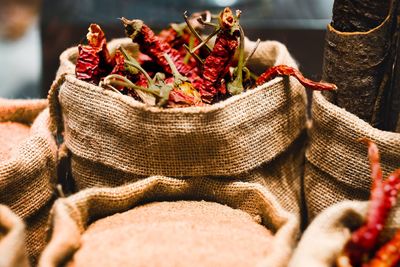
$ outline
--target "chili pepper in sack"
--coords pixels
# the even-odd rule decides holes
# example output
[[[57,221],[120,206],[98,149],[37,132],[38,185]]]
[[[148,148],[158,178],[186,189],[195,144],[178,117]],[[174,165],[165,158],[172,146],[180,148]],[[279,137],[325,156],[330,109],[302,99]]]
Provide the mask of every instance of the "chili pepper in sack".
[[[393,238],[387,243],[379,249],[375,256],[369,263],[366,267],[395,267],[400,261],[400,230],[398,230]]]
[[[199,93],[194,87],[187,77],[182,76],[178,71],[168,54],[164,54],[167,61],[170,66],[173,73],[173,81],[174,89],[170,92],[168,104],[169,107],[173,107],[196,106],[203,106],[204,104],[201,99],[201,97]]]
[[[153,31],[141,20],[129,20],[125,18],[121,18],[123,24],[124,24],[126,35],[131,38],[133,42],[137,42],[140,46],[140,51],[150,57],[161,67],[163,71],[169,74],[172,74],[171,68],[163,55],[165,53],[169,55],[175,64],[179,72],[186,76],[188,74],[192,71],[192,68],[186,64],[184,64],[182,56],[177,50],[171,47],[168,43],[163,41],[155,35]]]
[[[368,145],[368,154],[371,167],[371,177],[373,182],[371,191],[370,204],[367,214],[366,223],[352,234],[351,238],[344,248],[343,254],[338,261],[348,261],[353,266],[360,266],[368,259],[370,254],[376,246],[378,241],[378,237],[383,228],[390,211],[391,207],[395,205],[397,197],[397,194],[400,188],[400,169],[391,174],[387,180],[383,182],[382,172],[378,148],[372,141],[365,139],[360,140]]]
[[[224,94],[226,92],[220,90],[221,80],[229,71],[229,68],[234,56],[236,50],[239,44],[238,38],[240,34],[239,31],[239,24],[238,20],[240,15],[239,11],[235,17],[230,8],[226,8],[219,14],[219,27],[217,37],[213,48],[209,56],[205,59],[203,69],[203,84],[200,88],[200,93],[204,102],[211,103],[216,95],[220,93]]]
[[[277,65],[279,66],[274,66],[268,69],[261,75],[259,77],[256,81],[256,85],[261,85],[272,79],[276,78],[278,76],[292,76],[296,78],[303,86],[309,88],[313,90],[324,91],[336,90],[337,89],[336,85],[330,83],[320,82],[316,82],[306,78],[302,75],[300,71],[292,67],[284,65]]]
[[[111,71],[113,65],[113,61],[110,56],[109,52],[107,48],[107,44],[104,32],[101,29],[99,25],[95,24],[91,24],[87,35],[88,45],[78,45],[78,56],[75,71],[76,76],[78,79],[98,84],[101,78]]]

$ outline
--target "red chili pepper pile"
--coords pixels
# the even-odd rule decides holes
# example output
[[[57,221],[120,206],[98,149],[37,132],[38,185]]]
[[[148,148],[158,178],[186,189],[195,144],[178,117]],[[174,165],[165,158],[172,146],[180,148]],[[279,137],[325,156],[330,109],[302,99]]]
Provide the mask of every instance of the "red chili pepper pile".
[[[400,261],[400,230],[395,234],[394,238],[378,250],[378,239],[379,235],[383,229],[391,208],[396,204],[397,196],[400,189],[400,169],[395,170],[384,182],[380,162],[379,152],[376,145],[371,140],[363,139],[362,141],[368,145],[368,152],[371,168],[371,177],[373,181],[370,198],[369,208],[365,223],[359,229],[352,233],[351,238],[346,245],[342,254],[338,259],[337,267],[343,267],[347,266],[354,267],[389,267],[396,266]]]
[[[180,24],[172,24],[157,35],[142,20],[129,20],[125,18],[121,18],[127,36],[138,45],[140,52],[134,53],[128,49],[120,48],[115,51],[112,58],[107,48],[105,35],[98,24],[91,24],[87,38],[88,44],[78,46],[79,54],[76,66],[76,74],[77,78],[132,97],[147,104],[168,107],[177,107],[200,106],[211,104],[235,94],[239,94],[278,76],[294,76],[305,86],[315,90],[333,90],[337,87],[331,84],[314,82],[304,78],[298,70],[285,66],[272,67],[255,80],[255,74],[251,75],[244,59],[244,34],[239,22],[241,12],[237,10],[234,14],[230,8],[225,8],[217,17],[217,21],[213,22],[211,14],[207,11],[194,14],[189,18],[185,15],[185,22]],[[201,35],[207,27],[211,27],[212,33],[203,39]],[[208,43],[216,35],[212,49]],[[240,55],[238,59],[234,59],[236,54]]]

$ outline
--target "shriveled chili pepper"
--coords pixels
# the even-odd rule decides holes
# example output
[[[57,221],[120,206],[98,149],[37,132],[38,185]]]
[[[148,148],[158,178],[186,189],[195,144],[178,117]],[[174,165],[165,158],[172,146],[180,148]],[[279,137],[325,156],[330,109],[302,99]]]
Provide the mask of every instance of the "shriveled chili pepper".
[[[99,25],[95,24],[91,24],[89,27],[87,36],[88,44],[86,45],[78,45],[78,56],[75,71],[76,76],[78,79],[98,84],[101,78],[107,74],[112,69],[113,63],[107,48],[107,44],[104,32],[101,29]]]
[[[333,84],[329,83],[321,82],[316,82],[306,78],[302,75],[300,71],[292,67],[285,65],[277,65],[279,66],[274,66],[268,69],[261,75],[259,77],[256,82],[257,85],[261,85],[272,79],[276,78],[278,76],[292,76],[296,78],[303,86],[311,89],[321,91],[325,91],[336,90],[337,86]]]
[[[173,80],[174,90],[172,90],[170,94],[168,106],[183,106],[181,105],[188,106],[200,106],[204,105],[202,101],[199,93],[194,87],[187,77],[182,76],[179,72],[174,64],[168,54],[164,54],[167,61],[170,66],[173,73]]]
[[[400,188],[400,170],[395,171],[384,183],[382,176],[382,170],[380,164],[380,159],[377,145],[368,139],[362,139],[361,141],[368,145],[368,153],[371,169],[371,177],[373,182],[371,190],[370,203],[367,215],[366,222],[357,230],[353,233],[349,241],[344,248],[344,255],[348,257],[352,266],[361,266],[369,257],[371,252],[376,247],[379,235],[383,228],[390,211],[391,207],[395,205],[397,194]]]
[[[395,267],[400,261],[400,230],[398,230],[393,238],[379,249],[372,260],[364,267]]]
[[[126,35],[132,39],[132,41],[137,42],[140,46],[140,51],[146,54],[152,58],[163,70],[165,73],[172,74],[171,68],[169,66],[163,54],[165,53],[169,55],[172,59],[180,73],[181,73],[185,76],[191,72],[191,67],[183,63],[183,59],[181,54],[175,49],[171,47],[168,43],[161,40],[154,33],[143,21],[139,20],[129,20],[125,18],[121,18],[123,24],[124,24]]]
[[[238,37],[239,37],[238,18],[240,16],[234,16],[230,8],[226,8],[219,14],[219,27],[217,37],[213,48],[209,56],[204,60],[203,75],[203,84],[199,91],[204,102],[211,103],[216,95],[220,92],[219,88],[221,84],[221,78],[224,77],[229,70],[230,65],[232,61],[236,50],[239,44]]]

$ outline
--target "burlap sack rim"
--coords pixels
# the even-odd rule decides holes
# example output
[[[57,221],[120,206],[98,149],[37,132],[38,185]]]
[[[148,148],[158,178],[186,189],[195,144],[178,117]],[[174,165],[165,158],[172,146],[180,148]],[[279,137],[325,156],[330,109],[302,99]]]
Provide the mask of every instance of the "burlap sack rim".
[[[25,226],[21,218],[11,211],[9,207],[0,204],[0,228],[6,230],[5,236],[0,240],[0,267],[24,267],[29,266],[25,248]]]
[[[335,265],[335,260],[341,251],[347,241],[343,239],[338,243],[334,243],[339,240],[332,241],[327,239],[327,237],[323,235],[321,237],[321,232],[328,234],[334,229],[338,231],[348,231],[347,233],[343,233],[343,235],[347,234],[350,239],[350,230],[347,225],[338,225],[336,220],[339,220],[337,211],[347,211],[346,216],[349,216],[350,213],[359,215],[361,217],[365,217],[368,209],[368,201],[351,201],[347,200],[335,204],[327,208],[318,215],[307,228],[303,234],[297,246],[289,263],[288,267],[301,267],[305,266],[310,267],[330,267]],[[319,242],[318,238],[325,238],[326,243]],[[342,219],[346,218],[339,214]],[[314,246],[309,246],[312,244],[317,244]]]
[[[379,29],[390,19],[391,15],[392,14],[389,14],[382,23],[381,23],[377,26],[369,30],[364,32],[360,31],[350,32],[341,31],[336,29],[329,23],[327,26],[327,30],[330,31],[334,32],[334,33],[343,35],[352,36],[363,35],[367,35]],[[391,5],[390,10],[392,10],[394,5],[394,2],[396,1],[391,1]]]
[[[217,114],[229,106],[233,107],[249,98],[256,97],[261,94],[265,95],[271,94],[276,95],[274,86],[280,83],[287,81],[294,84],[288,90],[297,97],[303,98],[304,94],[304,88],[292,77],[288,79],[279,77],[256,88],[218,103],[205,107],[196,107],[165,109],[146,105],[128,96],[118,94],[113,92],[77,79],[74,75],[65,75],[65,82],[61,85],[60,90],[69,83],[83,91],[92,92],[110,98],[138,112],[142,112],[151,113],[161,117],[166,114],[171,115],[179,115],[196,116],[204,114],[211,115]],[[305,123],[297,132],[287,136],[284,141],[279,141],[279,144],[272,145],[274,149],[270,151],[260,152],[257,157],[246,161],[242,158],[241,163],[236,160],[231,162],[229,167],[220,167],[206,170],[200,166],[184,171],[176,169],[173,171],[167,168],[159,167],[159,171],[151,173],[143,169],[143,163],[139,164],[132,162],[128,165],[124,164],[115,165],[115,160],[105,156],[95,159],[108,166],[130,172],[134,172],[145,176],[156,175],[178,176],[231,175],[245,173],[277,157],[299,137],[306,127]],[[64,127],[57,92],[49,92],[51,106],[54,106],[53,111],[53,129],[59,129]],[[82,150],[67,141],[67,147],[75,154],[81,157],[89,160],[93,159],[89,151]],[[242,156],[252,157],[250,153]],[[277,92],[280,94],[285,94],[285,92]],[[240,109],[236,112],[240,113]]]
[[[266,83],[255,88],[242,93],[238,95],[232,96],[227,99],[214,104],[202,107],[198,107],[190,106],[192,107],[172,108],[165,108],[154,106],[149,105],[138,101],[131,97],[126,95],[119,94],[110,90],[107,90],[99,86],[77,79],[75,75],[68,74],[64,77],[66,81],[74,85],[81,87],[88,87],[88,89],[97,91],[105,95],[110,96],[125,104],[129,104],[132,108],[136,108],[147,112],[158,113],[162,114],[165,113],[179,114],[184,113],[189,114],[210,113],[217,112],[225,108],[226,106],[231,105],[238,101],[242,99],[258,93],[263,90],[265,90],[274,85],[284,80],[286,78],[278,77]],[[290,78],[291,81],[298,82],[294,79]]]
[[[57,158],[57,150],[55,142],[50,133],[50,131],[47,133],[41,129],[36,129],[35,122],[41,123],[49,109],[45,109],[42,113],[37,116],[31,127],[30,135],[28,138],[18,145],[18,153],[14,153],[9,159],[0,162],[0,182],[5,185],[5,191],[9,187],[13,187],[20,182],[20,179],[26,179],[26,176],[18,176],[18,179],[11,180],[10,177],[13,177],[25,169],[25,173],[31,173],[37,170],[31,169],[33,164],[35,165],[40,156],[43,161],[46,157],[46,166],[41,166],[41,171],[44,171],[48,173],[49,181],[41,181],[39,180],[31,181],[37,183],[35,198],[26,203],[25,199],[21,198],[14,202],[12,207],[19,216],[26,218],[33,214],[42,207],[37,205],[40,203],[47,203],[53,194],[52,181],[56,179],[55,174]],[[49,126],[49,115],[47,115],[47,126]],[[31,157],[26,158],[27,154]],[[50,155],[51,159],[47,159]],[[40,122],[36,120],[39,118]],[[31,153],[24,153],[28,151]]]
[[[0,122],[8,122],[6,121],[14,122],[18,122],[26,124],[32,124],[35,118],[31,117],[30,114],[26,114],[25,111],[28,110],[34,112],[38,114],[46,108],[48,104],[47,99],[10,99],[0,98]]]
[[[42,254],[38,266],[43,267],[57,266],[71,256],[80,247],[80,237],[87,226],[88,222],[84,221],[83,217],[89,217],[90,209],[95,209],[96,200],[107,198],[114,199],[122,198],[129,199],[134,192],[138,192],[156,185],[162,185],[171,187],[175,184],[182,183],[183,179],[165,177],[163,176],[153,176],[134,183],[114,188],[92,188],[83,190],[67,198],[57,200],[53,206],[51,219],[53,231],[53,236]],[[217,188],[223,183],[227,184],[233,190],[239,188],[251,190],[257,193],[264,201],[271,213],[265,215],[270,217],[271,222],[276,229],[274,239],[274,244],[271,248],[272,252],[276,250],[277,254],[271,253],[271,258],[264,261],[258,266],[285,266],[287,262],[281,257],[289,257],[292,251],[299,227],[298,219],[292,214],[283,209],[273,195],[265,188],[259,184],[242,182],[224,182],[207,178],[194,178],[198,181],[206,182]],[[181,184],[178,192],[172,193],[175,195],[174,199],[178,199],[185,195],[185,190],[189,190],[187,184]],[[144,195],[131,204],[128,210],[138,205],[142,205],[143,198],[148,197]],[[157,192],[145,203],[156,201],[155,199],[162,197],[162,193]],[[202,198],[207,199],[205,193],[199,192],[204,195]],[[114,212],[124,212],[117,208]],[[107,214],[102,214],[101,218],[107,216]]]
[[[380,130],[373,127],[369,124],[355,115],[331,103],[319,92],[314,92],[313,101],[313,111],[323,110],[325,115],[330,117],[335,116],[341,120],[342,126],[345,129],[349,129],[348,136],[358,136],[357,138],[363,138],[365,137],[375,142],[381,150],[385,150],[387,145],[398,146],[398,151],[400,151],[400,133],[397,133]],[[327,162],[323,164],[316,162],[312,150],[312,143],[310,148],[306,152],[306,159],[315,166],[316,166],[326,173],[339,180],[345,183],[349,183],[346,179],[336,172],[328,169],[324,167]],[[367,151],[365,148],[365,158],[367,158]],[[360,144],[360,148],[366,145]],[[353,140],[357,144],[357,139]],[[340,164],[346,164],[345,162]]]

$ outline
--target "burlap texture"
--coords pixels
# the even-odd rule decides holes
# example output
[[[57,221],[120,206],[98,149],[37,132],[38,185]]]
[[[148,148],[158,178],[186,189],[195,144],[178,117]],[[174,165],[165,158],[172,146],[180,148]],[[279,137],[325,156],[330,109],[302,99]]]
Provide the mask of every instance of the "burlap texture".
[[[28,267],[29,265],[25,247],[25,226],[22,220],[15,214],[6,206],[0,204],[0,267]]]
[[[349,239],[352,232],[360,227],[365,220],[368,208],[369,201],[343,201],[332,206],[325,210],[315,218],[303,234],[301,239],[289,263],[289,267],[328,267],[335,266],[336,259]],[[382,245],[391,239],[398,228],[400,221],[400,206],[398,203],[391,211],[388,219],[383,231],[380,236],[380,245]]]
[[[40,267],[60,266],[59,264],[68,260],[79,247],[81,235],[89,224],[95,220],[120,212],[126,211],[140,204],[156,201],[175,200],[205,200],[224,204],[236,209],[240,209],[254,216],[261,216],[262,224],[275,234],[270,248],[271,252],[269,257],[260,262],[260,266],[271,266],[278,267],[287,265],[299,230],[299,222],[296,217],[283,209],[272,194],[264,187],[255,183],[221,181],[216,179],[203,178],[199,177],[188,179],[169,178],[161,176],[153,176],[128,185],[114,188],[98,188],[88,189],[66,198],[57,200],[53,208],[52,217],[52,238],[41,256],[39,263]]]
[[[49,212],[49,207],[54,197],[53,191],[53,187],[56,177],[57,147],[54,139],[49,129],[49,112],[47,108],[36,117],[31,126],[30,136],[20,144],[16,144],[17,147],[9,159],[0,162],[0,202],[8,206],[27,223],[27,247],[30,260],[34,264],[38,255],[45,244],[45,233],[47,217]],[[21,116],[15,117],[5,116],[8,120],[29,122],[35,112],[38,115],[39,111],[34,109],[36,104],[40,104],[38,109],[43,109],[42,100],[30,102],[34,104],[25,107],[19,106],[14,116],[19,113]],[[6,108],[11,105],[5,105]]]
[[[246,180],[256,179],[269,187],[280,199],[284,207],[299,214],[299,205],[300,183],[303,166],[304,133],[306,121],[306,96],[304,88],[294,79],[277,78],[264,85],[211,106],[174,109],[163,109],[148,106],[133,99],[95,86],[77,79],[71,74],[76,47],[65,51],[61,58],[70,62],[61,62],[59,73],[60,80],[54,84],[49,94],[52,116],[59,131],[64,128],[64,141],[71,153],[72,172],[77,190],[97,186],[117,186],[153,175],[160,175],[186,177],[210,176]],[[297,67],[284,45],[274,41],[261,42],[249,64],[251,68],[260,72],[269,66],[283,64]],[[124,39],[112,41],[109,46],[112,51],[118,44],[126,44],[129,40]],[[251,51],[255,43],[248,40],[245,51]],[[67,74],[63,79],[62,73]]]
[[[310,145],[306,153],[306,160],[304,183],[304,189],[309,218],[310,221],[321,211],[329,206],[346,199],[357,200],[368,200],[371,185],[370,170],[366,145],[357,142],[357,139],[366,137],[376,143],[380,151],[382,167],[385,177],[400,166],[400,134],[378,130],[356,116],[327,101],[321,93],[315,92],[313,98],[313,106],[312,110],[313,122],[310,132]]]

